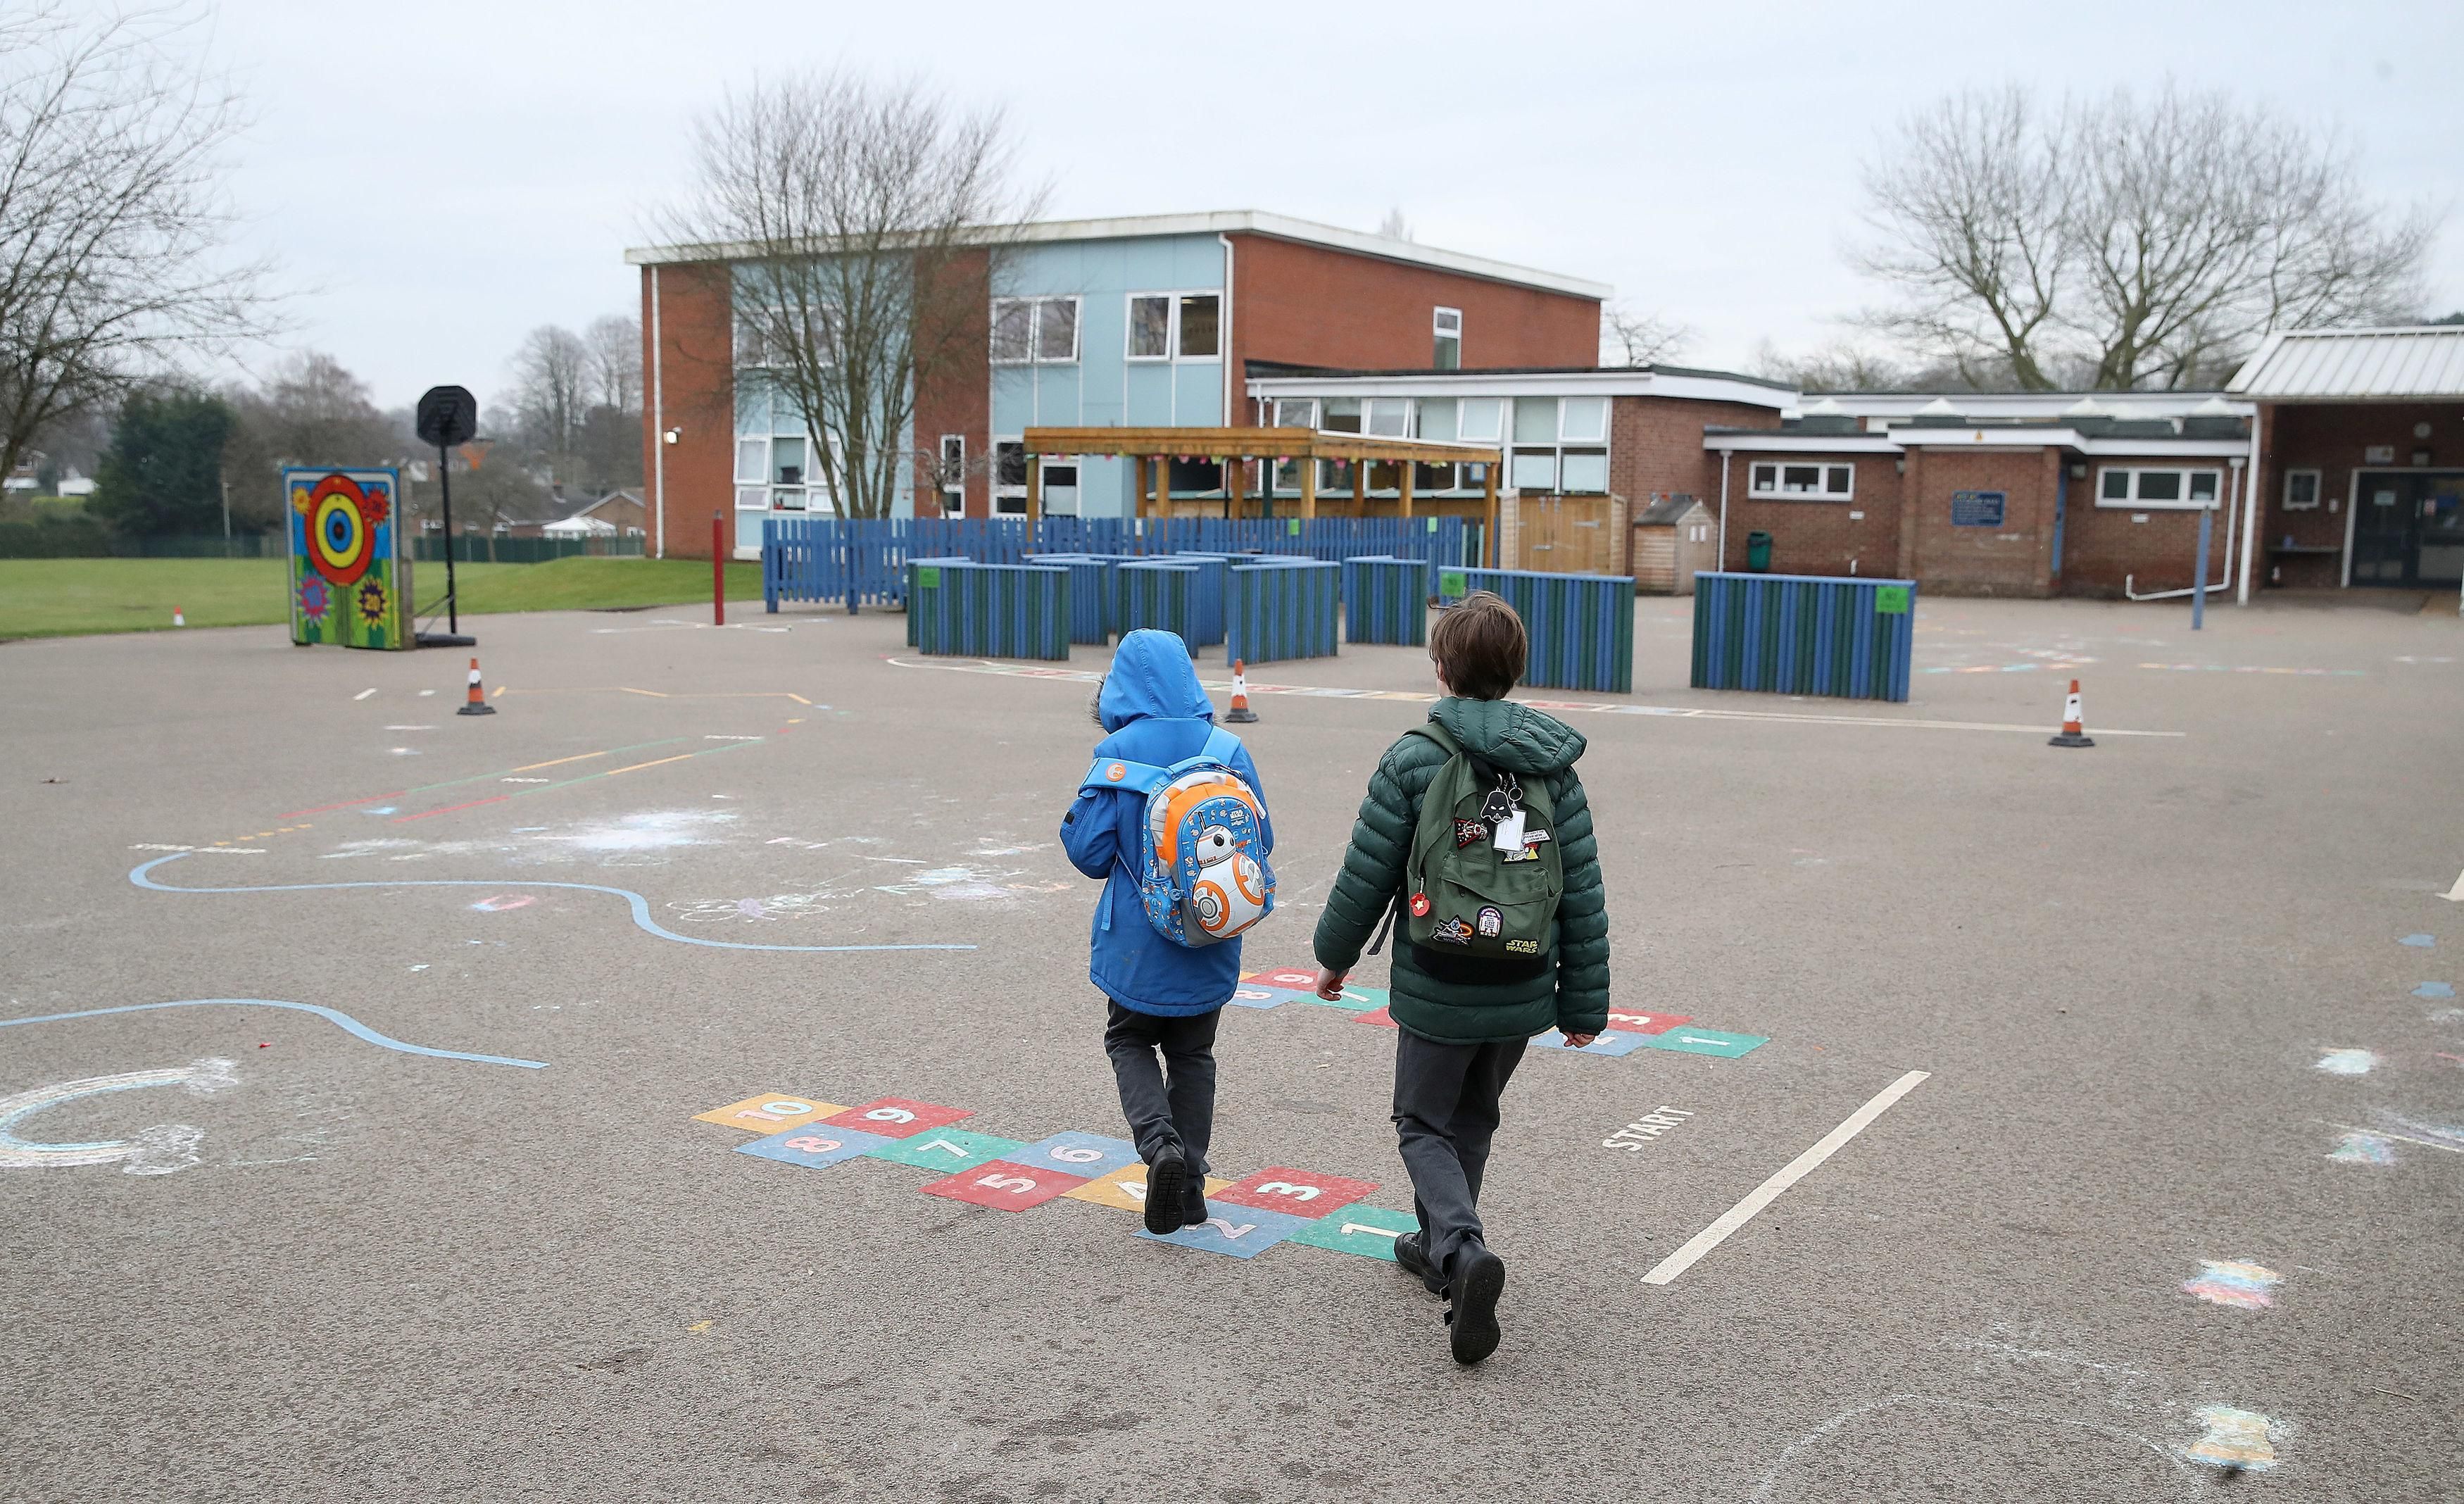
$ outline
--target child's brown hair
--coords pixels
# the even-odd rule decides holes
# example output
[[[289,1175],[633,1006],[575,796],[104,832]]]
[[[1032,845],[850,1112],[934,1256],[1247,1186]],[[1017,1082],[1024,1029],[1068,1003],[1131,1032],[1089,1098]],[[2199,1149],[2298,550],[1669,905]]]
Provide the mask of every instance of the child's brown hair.
[[[1511,606],[1492,591],[1472,591],[1458,604],[1441,612],[1429,634],[1429,652],[1450,693],[1463,697],[1483,700],[1503,699],[1520,678],[1527,665],[1528,644],[1525,627]]]

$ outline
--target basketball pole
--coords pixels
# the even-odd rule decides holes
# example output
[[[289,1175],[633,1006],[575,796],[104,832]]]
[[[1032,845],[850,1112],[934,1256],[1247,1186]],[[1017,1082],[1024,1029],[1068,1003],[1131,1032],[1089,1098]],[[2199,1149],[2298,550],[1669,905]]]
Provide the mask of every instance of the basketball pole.
[[[450,479],[446,446],[441,443],[437,447],[441,501],[447,555],[449,631],[458,636],[458,614],[455,588],[454,561],[454,538],[451,509]]]

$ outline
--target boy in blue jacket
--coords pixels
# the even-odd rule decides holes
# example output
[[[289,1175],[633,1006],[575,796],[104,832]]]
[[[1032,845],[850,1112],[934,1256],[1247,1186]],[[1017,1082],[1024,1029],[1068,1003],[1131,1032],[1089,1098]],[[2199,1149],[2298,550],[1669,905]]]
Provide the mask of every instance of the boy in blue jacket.
[[[1060,829],[1067,853],[1081,874],[1107,881],[1091,927],[1089,979],[1110,1000],[1105,1042],[1132,1136],[1149,1170],[1143,1220],[1159,1236],[1207,1220],[1203,1191],[1215,1092],[1214,1040],[1221,1008],[1232,997],[1242,966],[1239,938],[1192,949],[1158,934],[1145,917],[1134,869],[1145,848],[1146,798],[1133,789],[1081,788]],[[1124,636],[1094,699],[1095,718],[1108,734],[1093,754],[1163,767],[1199,754],[1213,731],[1213,706],[1199,684],[1183,641],[1175,633],[1140,629]],[[1245,746],[1225,760],[1258,796],[1261,854],[1273,847],[1263,787]]]

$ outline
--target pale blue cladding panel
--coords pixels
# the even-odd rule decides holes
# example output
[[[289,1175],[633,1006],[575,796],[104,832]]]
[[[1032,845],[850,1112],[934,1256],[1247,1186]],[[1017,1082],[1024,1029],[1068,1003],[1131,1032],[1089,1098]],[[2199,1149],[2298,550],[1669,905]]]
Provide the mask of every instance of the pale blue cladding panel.
[[[1221,361],[1179,362],[1175,367],[1176,406],[1172,421],[1180,425],[1218,425],[1223,422],[1223,366]]]
[[[1174,422],[1174,387],[1172,368],[1166,363],[1143,362],[1126,366],[1128,393],[1126,423],[1133,427],[1169,425]]]
[[[998,434],[1015,434],[1035,421],[1034,371],[1029,367],[1010,365],[993,366],[991,392],[991,430]]]
[[[1042,425],[1079,426],[1085,422],[1079,398],[1082,385],[1083,363],[1078,365],[1046,365],[1034,367],[1034,421]]]
[[[751,383],[739,384],[736,401],[736,431],[738,434],[757,435],[770,433],[772,425],[771,399],[766,388]]]

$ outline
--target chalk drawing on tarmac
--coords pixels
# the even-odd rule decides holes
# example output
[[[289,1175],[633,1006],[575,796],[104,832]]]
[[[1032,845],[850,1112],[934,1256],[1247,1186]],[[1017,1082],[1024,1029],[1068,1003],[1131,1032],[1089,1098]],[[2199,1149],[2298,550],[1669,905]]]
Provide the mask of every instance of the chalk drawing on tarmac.
[[[2013,1453],[2033,1453],[2054,1429],[2101,1438],[2120,1447],[2099,1454],[2079,1447],[2069,1449],[2070,1463],[2084,1470],[2128,1476],[2145,1483],[2168,1482],[2178,1488],[2175,1498],[2198,1497],[2201,1480],[2187,1450],[2125,1428],[2020,1405],[2007,1405],[1914,1394],[1896,1394],[1864,1403],[1840,1411],[1789,1443],[1749,1496],[1753,1504],[1835,1497],[1833,1487],[1838,1478],[1866,1471],[1859,1457],[1872,1450],[1883,1451],[1903,1468],[1918,1431],[1908,1411],[1930,1408],[1963,1412],[1971,1419],[1957,1428],[1967,1449],[1991,1444],[1989,1426],[1995,1422],[2010,1431]],[[1974,1472],[1977,1456],[1964,1457],[1964,1471]]]
[[[796,945],[723,940],[681,934],[660,925],[651,916],[649,899],[634,891],[602,885],[555,881],[482,879],[412,879],[327,883],[258,885],[219,888],[176,887],[155,880],[150,874],[165,865],[182,860],[189,853],[172,853],[142,864],[128,874],[131,883],[143,890],[168,894],[227,896],[231,895],[427,887],[479,888],[484,889],[535,888],[606,894],[626,900],[635,925],[649,935],[675,942],[715,948],[808,953],[974,950],[974,943],[930,942],[817,945]]]
[[[2277,1271],[2251,1262],[2227,1260],[2202,1260],[2199,1273],[2181,1287],[2184,1292],[2209,1303],[2247,1310],[2271,1309],[2275,1303],[2274,1291],[2283,1278]]]
[[[2314,1069],[2333,1075],[2355,1076],[2368,1073],[2378,1062],[2379,1058],[2373,1051],[2365,1049],[2342,1048],[2328,1050],[2321,1054]]]
[[[183,1000],[122,1006],[19,1018],[0,1019],[1,1028],[176,1008],[220,1006],[276,1008],[310,1013],[333,1023],[359,1039],[397,1052],[435,1058],[539,1070],[547,1068],[545,1062],[440,1049],[407,1043],[379,1032],[350,1015],[323,1006],[278,1000],[228,998]]]
[[[2356,1131],[2343,1134],[2336,1148],[2326,1156],[2331,1161],[2383,1166],[2396,1162],[2393,1140],[2378,1134]]]
[[[2223,1468],[2230,1474],[2272,1470],[2277,1460],[2276,1444],[2282,1439],[2283,1427],[2263,1414],[2226,1405],[2208,1405],[2194,1413],[2204,1434],[2185,1449],[2185,1455],[2195,1461]]]
[[[234,1061],[207,1057],[185,1067],[130,1072],[56,1083],[0,1097],[0,1168],[42,1168],[118,1164],[125,1174],[151,1176],[169,1174],[198,1163],[204,1130],[187,1123],[160,1123],[141,1129],[128,1138],[65,1142],[27,1139],[18,1133],[23,1121],[43,1110],[79,1099],[152,1088],[180,1087],[192,1095],[207,1095],[237,1085]]]

